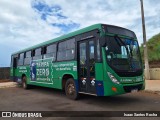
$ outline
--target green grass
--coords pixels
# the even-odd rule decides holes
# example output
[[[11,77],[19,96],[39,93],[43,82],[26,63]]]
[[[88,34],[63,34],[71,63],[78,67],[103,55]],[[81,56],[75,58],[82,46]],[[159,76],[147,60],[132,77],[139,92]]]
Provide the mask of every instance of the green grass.
[[[153,62],[160,61],[160,33],[154,36],[150,39],[149,39],[147,43],[148,49],[148,56],[149,62]],[[142,57],[143,59],[143,45],[141,45],[140,49]]]

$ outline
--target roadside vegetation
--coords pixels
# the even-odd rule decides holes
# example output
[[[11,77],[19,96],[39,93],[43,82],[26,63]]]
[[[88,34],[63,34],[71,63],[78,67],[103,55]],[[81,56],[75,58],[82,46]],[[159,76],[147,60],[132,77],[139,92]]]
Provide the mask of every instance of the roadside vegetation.
[[[150,65],[150,67],[157,67],[155,68],[159,67],[160,69],[160,33],[154,36],[150,39],[149,39],[147,43],[148,47],[148,57]],[[140,49],[142,57],[143,59],[143,45],[141,45]]]

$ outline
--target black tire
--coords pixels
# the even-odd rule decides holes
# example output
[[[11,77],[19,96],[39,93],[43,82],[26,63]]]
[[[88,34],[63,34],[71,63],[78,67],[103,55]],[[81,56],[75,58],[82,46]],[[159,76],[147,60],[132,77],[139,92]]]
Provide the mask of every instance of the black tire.
[[[23,76],[22,79],[22,85],[23,89],[29,89],[29,85],[27,85],[27,80],[26,76]]]
[[[78,92],[76,90],[76,86],[74,81],[73,78],[69,78],[66,83],[65,86],[65,92],[67,97],[73,100],[77,100],[79,96]]]

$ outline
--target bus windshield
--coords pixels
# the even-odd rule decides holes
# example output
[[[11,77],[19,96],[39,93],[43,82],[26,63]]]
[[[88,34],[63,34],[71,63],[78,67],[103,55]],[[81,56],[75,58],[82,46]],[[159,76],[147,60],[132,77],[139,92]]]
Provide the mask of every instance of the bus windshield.
[[[106,50],[107,61],[111,68],[115,70],[122,71],[135,71],[140,70],[142,69],[142,65],[141,60],[139,49],[138,42],[134,40],[125,38],[121,38],[117,36],[113,36],[115,37],[109,37],[109,40],[107,40],[107,44],[105,48]]]

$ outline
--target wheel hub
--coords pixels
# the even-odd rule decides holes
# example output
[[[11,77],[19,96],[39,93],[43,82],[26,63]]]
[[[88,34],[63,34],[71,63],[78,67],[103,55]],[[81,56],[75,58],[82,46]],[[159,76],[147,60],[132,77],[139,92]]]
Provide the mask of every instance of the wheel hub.
[[[71,96],[75,91],[75,89],[73,84],[69,84],[68,87],[68,92]]]

